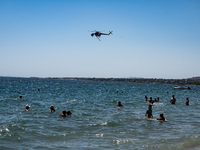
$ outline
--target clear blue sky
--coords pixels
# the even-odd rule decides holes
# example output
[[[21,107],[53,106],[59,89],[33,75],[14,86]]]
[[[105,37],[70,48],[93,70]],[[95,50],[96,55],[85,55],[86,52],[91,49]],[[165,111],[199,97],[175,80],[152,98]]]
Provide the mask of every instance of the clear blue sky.
[[[200,76],[200,0],[100,0],[4,0],[0,0],[0,76],[34,77],[114,77],[118,78],[131,77],[158,78],[187,78],[196,76]],[[100,41],[95,37],[90,36],[92,30],[98,30],[107,33],[112,30],[114,35],[106,36],[102,36]]]

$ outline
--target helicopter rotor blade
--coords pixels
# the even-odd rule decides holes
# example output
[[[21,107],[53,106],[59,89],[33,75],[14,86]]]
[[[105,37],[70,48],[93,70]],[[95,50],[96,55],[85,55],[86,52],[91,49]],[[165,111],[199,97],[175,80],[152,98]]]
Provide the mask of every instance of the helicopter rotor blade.
[[[98,32],[96,30],[90,31],[92,30],[88,30],[88,32]]]

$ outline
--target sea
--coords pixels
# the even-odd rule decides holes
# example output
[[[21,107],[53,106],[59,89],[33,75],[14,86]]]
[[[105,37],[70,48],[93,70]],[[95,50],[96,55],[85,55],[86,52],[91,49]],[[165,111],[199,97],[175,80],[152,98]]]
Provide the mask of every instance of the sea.
[[[187,150],[200,149],[200,86],[190,86],[191,90],[184,90],[174,89],[175,85],[116,82],[88,81],[72,80],[45,78],[26,78],[0,77],[0,150],[33,149],[43,149],[47,150],[56,149],[65,149],[86,150],[95,149],[99,150],[106,149],[124,149],[145,150],[147,149],[172,150],[176,149],[181,150]],[[145,114],[150,104],[144,99],[145,95],[149,98],[160,97],[160,102],[154,103],[152,108],[153,118],[145,118]],[[71,117],[59,117],[63,110],[72,112]],[[165,122],[156,120],[162,112],[166,120]],[[176,101],[175,105],[170,104],[171,95],[175,95]],[[54,105],[56,112],[50,113],[50,105]],[[25,111],[26,104],[30,106],[31,111]],[[190,101],[188,107],[185,104],[187,96]],[[118,100],[125,106],[117,107]]]

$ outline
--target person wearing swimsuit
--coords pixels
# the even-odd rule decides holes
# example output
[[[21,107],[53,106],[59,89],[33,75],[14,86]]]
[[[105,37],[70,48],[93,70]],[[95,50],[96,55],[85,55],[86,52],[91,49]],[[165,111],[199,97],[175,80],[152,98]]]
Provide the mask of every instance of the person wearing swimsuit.
[[[187,96],[186,100],[188,100],[184,103],[188,106],[189,106],[189,98]]]
[[[176,100],[174,97],[174,95],[172,95],[172,97],[170,101],[170,104],[175,104]]]
[[[152,112],[152,105],[149,105],[149,108],[146,112],[145,117],[152,118],[153,117]]]

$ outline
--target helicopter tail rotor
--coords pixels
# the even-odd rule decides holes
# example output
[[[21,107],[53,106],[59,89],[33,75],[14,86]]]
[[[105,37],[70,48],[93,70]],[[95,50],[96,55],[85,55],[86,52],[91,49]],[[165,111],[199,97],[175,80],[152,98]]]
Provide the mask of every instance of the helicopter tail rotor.
[[[111,36],[113,31],[109,31],[109,36],[111,33]]]

